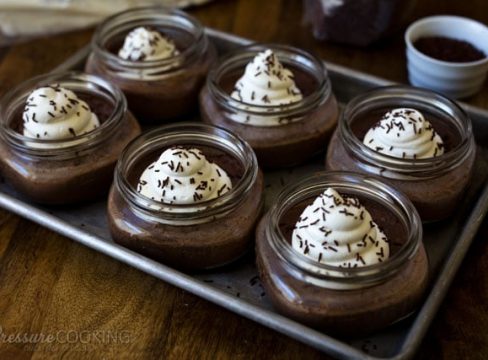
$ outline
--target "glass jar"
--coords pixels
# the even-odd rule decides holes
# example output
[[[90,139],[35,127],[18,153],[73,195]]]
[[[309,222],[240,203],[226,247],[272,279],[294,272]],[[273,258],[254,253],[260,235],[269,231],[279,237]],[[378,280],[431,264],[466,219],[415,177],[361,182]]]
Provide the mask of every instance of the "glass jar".
[[[119,89],[105,80],[96,76],[72,72],[38,76],[21,84],[6,94],[0,105],[0,171],[12,186],[29,199],[39,203],[50,204],[64,204],[83,201],[90,201],[106,194],[112,181],[114,167],[120,154],[125,146],[140,133],[140,126],[127,109],[126,99]],[[22,113],[29,94],[37,87],[57,84],[76,93],[78,97],[87,102],[91,109],[98,117],[101,123],[99,127],[89,133],[62,140],[50,140],[27,137],[19,130],[22,126]]]
[[[85,71],[102,76],[122,89],[128,99],[129,107],[140,121],[155,122],[161,123],[166,120],[184,116],[196,110],[198,93],[204,82],[210,64],[216,60],[216,51],[208,39],[201,24],[195,19],[182,11],[157,6],[131,9],[117,14],[108,18],[97,28],[92,41],[92,52],[88,59]],[[174,42],[179,53],[167,59],[146,61],[131,61],[120,58],[117,54],[122,45],[126,35],[132,30],[141,26],[153,28],[169,38]]]
[[[418,0],[304,0],[303,22],[312,25],[314,38],[359,46],[367,46],[384,38],[389,37],[402,28],[410,17]]]
[[[185,269],[199,269],[210,268],[226,264],[235,260],[246,252],[252,244],[255,225],[261,213],[263,186],[263,178],[254,153],[247,143],[233,134],[223,129],[198,123],[187,123],[179,125],[167,125],[143,134],[131,143],[124,151],[117,165],[114,181],[109,197],[108,214],[110,229],[115,242],[169,265]],[[208,157],[203,148],[211,149],[223,155],[213,161],[229,174],[237,174],[230,191],[216,198],[193,204],[167,204],[152,200],[138,193],[136,188],[142,171],[166,149],[174,145],[197,147]]]
[[[339,125],[330,142],[327,154],[326,169],[351,171],[379,176],[385,181],[404,193],[415,205],[423,221],[427,222],[444,219],[455,211],[471,179],[476,155],[476,147],[473,135],[471,121],[465,112],[454,102],[436,93],[426,90],[404,86],[393,86],[375,89],[358,96],[348,103],[339,121]],[[443,155],[425,159],[405,159],[389,156],[375,151],[363,144],[362,139],[366,131],[388,111],[396,108],[412,108],[420,111],[431,124],[444,141],[445,151]]]
[[[290,46],[270,44],[261,44],[240,48],[223,59],[210,70],[206,83],[200,95],[200,111],[204,122],[226,128],[239,135],[249,143],[256,153],[260,166],[265,168],[288,167],[301,163],[322,150],[328,141],[336,125],[338,116],[338,106],[324,65],[321,60],[302,50]],[[282,64],[293,72],[296,84],[304,96],[302,100],[286,105],[268,106],[249,104],[230,97],[236,82],[243,73],[246,66],[256,55],[270,48]],[[278,119],[281,124],[273,126],[258,126],[245,123],[254,119],[267,123]]]
[[[259,223],[256,233],[256,251],[259,273],[267,294],[278,311],[305,324],[341,335],[359,335],[384,327],[407,316],[415,309],[425,290],[428,278],[428,260],[422,242],[422,226],[419,216],[411,202],[400,192],[372,177],[346,172],[321,172],[283,189],[275,203]],[[333,188],[341,194],[357,197],[370,213],[374,221],[387,235],[390,247],[390,255],[388,259],[375,264],[354,268],[330,266],[311,259],[293,248],[291,244],[291,232],[304,209],[329,187]]]

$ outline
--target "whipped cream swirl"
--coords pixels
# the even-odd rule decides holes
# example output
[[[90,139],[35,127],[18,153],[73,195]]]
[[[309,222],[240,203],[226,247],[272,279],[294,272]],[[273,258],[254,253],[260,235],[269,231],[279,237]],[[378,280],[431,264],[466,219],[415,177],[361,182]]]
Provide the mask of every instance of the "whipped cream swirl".
[[[378,152],[398,158],[413,159],[422,159],[435,157],[444,154],[444,146],[442,138],[439,136],[429,121],[427,121],[421,113],[415,109],[403,108],[398,108],[386,113],[374,126],[369,129],[364,138],[363,143],[370,148]]]
[[[271,49],[269,49],[258,54],[246,67],[244,75],[237,81],[235,88],[231,95],[234,98],[249,104],[267,106],[273,106],[289,104],[298,101],[302,99],[302,94],[295,84],[293,74],[289,69],[285,69]]]
[[[179,54],[173,41],[156,31],[143,27],[138,27],[130,32],[125,38],[123,46],[119,51],[118,56],[126,60],[135,61],[150,61],[166,59]]]
[[[247,64],[244,74],[236,83],[234,90],[231,94],[231,97],[247,104],[253,105],[274,107],[288,105],[300,101],[303,97],[300,90],[295,83],[292,71],[284,67],[271,49],[265,51],[257,54],[251,62]],[[250,125],[259,126],[275,126],[287,123],[289,119],[283,119],[278,117],[268,116],[255,116],[239,114],[239,116],[233,116],[232,120]],[[243,106],[243,111],[250,108]]]
[[[55,84],[50,86],[42,87],[35,90],[28,96],[23,115],[23,132],[24,136],[32,138],[51,140],[65,140],[73,137],[91,132],[100,125],[97,115],[93,113],[87,103],[77,97],[77,95],[72,91]],[[59,144],[30,144],[31,146],[46,147],[59,147],[63,145]],[[80,138],[77,142],[84,141]]]
[[[226,172],[216,164],[208,161],[200,149],[194,148],[186,148],[178,146],[167,149],[163,152],[159,159],[148,166],[144,171],[141,176],[136,190],[142,195],[158,202],[169,204],[193,204],[217,198],[228,192],[232,189],[232,184],[230,179]]]
[[[386,236],[374,221],[369,213],[357,198],[342,196],[332,188],[328,188],[310,205],[305,208],[298,221],[292,235],[292,247],[298,252],[319,263],[344,268],[352,268],[375,264],[389,258],[389,244]]]

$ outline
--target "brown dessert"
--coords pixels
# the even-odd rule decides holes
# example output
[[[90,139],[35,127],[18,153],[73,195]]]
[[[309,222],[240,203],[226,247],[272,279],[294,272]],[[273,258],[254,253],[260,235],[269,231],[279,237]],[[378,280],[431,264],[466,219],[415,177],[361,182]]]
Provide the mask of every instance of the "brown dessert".
[[[462,197],[465,188],[471,177],[471,173],[475,158],[474,154],[464,160],[460,168],[440,175],[428,181],[420,180],[409,180],[383,179],[388,183],[404,192],[414,204],[425,222],[445,218],[454,211]],[[326,164],[327,169],[332,170],[364,172],[363,168],[349,155],[339,139],[336,132],[330,141]],[[444,141],[445,152],[447,153],[459,145],[461,136],[456,128],[451,124],[447,123],[441,118],[433,114],[425,114],[426,118],[431,122],[434,128]],[[367,114],[350,125],[355,136],[359,139],[363,139],[366,133],[389,109],[379,109]],[[379,176],[384,175],[379,172]]]
[[[92,82],[93,91],[76,91],[79,98],[84,101],[98,118],[101,126],[84,136],[88,137],[82,142],[74,143],[66,147],[43,148],[43,144],[36,145],[23,135],[24,125],[22,118],[23,107],[13,107],[8,99],[4,110],[9,112],[9,116],[5,115],[0,144],[0,170],[11,185],[23,195],[35,202],[46,204],[61,204],[92,201],[106,194],[110,186],[116,161],[127,143],[140,133],[140,128],[134,117],[119,102],[126,104],[122,94],[106,83],[107,89],[101,90],[101,79],[79,75],[42,76],[41,83],[62,82],[68,80],[72,83],[81,83]],[[15,96],[11,95],[9,100],[14,100]],[[37,134],[37,138],[45,134]]]
[[[326,169],[338,171],[351,171],[378,176],[407,195],[417,209],[423,221],[436,221],[446,218],[455,211],[470,181],[476,155],[476,149],[469,119],[457,105],[449,100],[426,90],[402,87],[388,87],[383,89],[374,90],[359,97],[348,105],[338,127],[329,144],[326,160]],[[366,132],[371,128],[389,111],[396,108],[396,103],[420,111],[426,120],[430,122],[436,133],[442,138],[443,142],[440,146],[443,151],[442,155],[436,151],[432,157],[419,159],[394,157],[369,148],[363,142]],[[387,108],[385,102],[389,103]]]
[[[142,173],[148,170],[165,150],[174,148],[163,145],[152,150],[127,150],[134,155],[133,151],[142,152],[135,163],[124,175],[119,172],[109,195],[108,208],[110,230],[114,241],[154,259],[181,269],[190,270],[211,268],[224,265],[237,259],[246,252],[251,244],[255,225],[260,216],[262,205],[263,180],[261,172],[250,168],[234,155],[217,146],[208,145],[193,145],[190,139],[178,144],[178,149],[197,148],[211,164],[217,165],[221,170],[216,173],[223,176],[222,171],[230,178],[233,187],[225,193],[219,190],[215,199],[204,201],[200,206],[198,201],[180,209],[171,203],[178,198],[169,196],[171,201],[160,202],[159,198],[153,198],[158,202],[144,207],[143,212],[135,210],[133,201],[148,199],[141,193],[141,184],[146,185],[147,181],[142,181]],[[163,174],[159,184],[168,191],[178,184],[195,183],[194,178],[170,180]],[[166,132],[163,127],[156,135],[147,134],[150,138],[171,136],[171,129]],[[186,157],[181,168],[175,160],[173,168],[186,173]],[[214,178],[200,183],[212,186]],[[128,195],[131,189],[139,191],[139,194]],[[127,180],[127,184],[122,184],[121,176]],[[248,189],[242,193],[243,185]],[[141,146],[149,142],[141,141]],[[194,195],[194,200],[201,197]],[[171,167],[172,163],[163,165]],[[121,159],[125,165],[126,159]]]
[[[231,105],[231,95],[235,89],[235,84],[243,74],[245,65],[226,72],[224,63],[212,72],[207,83],[200,95],[200,106],[202,121],[229,129],[243,138],[249,143],[255,152],[261,167],[268,168],[289,167],[300,163],[323,150],[323,145],[327,143],[337,123],[338,111],[337,102],[328,85],[323,85],[329,81],[323,78],[324,74],[322,68],[320,77],[314,71],[287,64],[286,66],[293,74],[293,80],[303,96],[301,103],[308,103],[308,105],[297,105],[293,108],[289,108],[285,105],[281,106],[261,106],[256,110],[252,104],[246,105],[244,101],[237,105]],[[274,117],[278,118],[279,126],[258,126],[251,123],[254,118],[270,121]],[[250,56],[254,56],[259,49],[250,49],[241,50],[250,52]],[[216,92],[221,92],[226,98],[222,99]],[[311,105],[310,98],[316,98],[315,102]],[[273,87],[272,82],[268,82],[268,88]],[[317,98],[318,92],[322,92],[321,97]],[[291,47],[288,51],[294,51]]]
[[[317,245],[317,239],[312,242],[307,241],[304,252],[298,252],[292,245],[292,235],[306,219],[304,209],[314,201],[314,197],[297,200],[286,200],[293,197],[306,195],[288,194],[282,196],[278,205],[279,210],[269,212],[260,222],[256,231],[256,250],[259,273],[267,294],[278,311],[298,321],[333,334],[344,336],[364,335],[387,326],[406,317],[415,310],[428,284],[428,259],[421,241],[420,221],[417,214],[407,214],[408,210],[404,208],[397,212],[401,207],[387,203],[356,193],[357,188],[353,194],[341,191],[343,198],[350,195],[358,199],[374,220],[372,227],[377,226],[386,237],[389,248],[387,257],[378,259],[379,263],[365,263],[359,254],[361,242],[347,247],[350,253],[358,252],[355,257],[347,255],[355,265],[325,267],[319,263],[322,256],[307,261],[303,259],[310,250],[306,247]],[[324,256],[334,259],[342,250],[338,242],[329,239],[335,232],[327,227],[326,241],[330,246],[322,244]],[[379,188],[375,189],[375,185],[365,184],[365,188],[377,190],[378,196],[385,196]],[[303,194],[309,191],[304,187],[295,187]],[[276,220],[281,233],[277,233],[273,229]],[[324,176],[338,177],[340,173],[332,173]],[[295,204],[283,205],[280,201],[289,201]],[[365,267],[358,266],[357,257]],[[411,215],[417,219],[406,220]],[[353,175],[348,174],[343,179],[349,178]],[[342,230],[337,236],[344,236]],[[303,235],[297,239],[306,240]],[[344,209],[344,213],[354,216]],[[317,213],[312,211],[307,214]],[[369,242],[369,236],[365,241]]]
[[[426,55],[439,60],[450,62],[471,62],[481,60],[487,56],[480,50],[467,41],[438,36],[428,36],[426,37],[422,37],[416,40],[413,44],[415,48]]]
[[[415,309],[425,290],[428,283],[428,261],[423,245],[409,264],[387,282],[366,288],[354,290],[335,290],[318,287],[305,283],[290,274],[280,261],[265,239],[264,228],[265,218],[258,225],[256,240],[257,263],[261,280],[269,297],[278,311],[298,321],[333,334],[351,336],[364,335],[385,327],[411,314]],[[283,288],[277,287],[277,279],[281,279],[280,284]]]
[[[142,121],[153,123],[160,123],[170,119],[180,118],[197,110],[198,94],[204,82],[209,66],[216,58],[216,52],[214,48],[209,42],[199,23],[188,15],[180,11],[163,9],[158,7],[140,8],[121,13],[109,19],[100,25],[93,39],[93,51],[88,60],[85,68],[87,72],[102,76],[122,89],[127,98],[130,110]],[[128,33],[138,26],[144,26],[159,32],[173,42],[177,49],[176,53],[167,58],[155,60],[141,58],[137,61],[121,59],[118,54]],[[124,21],[133,23],[135,27],[127,30],[127,26]]]

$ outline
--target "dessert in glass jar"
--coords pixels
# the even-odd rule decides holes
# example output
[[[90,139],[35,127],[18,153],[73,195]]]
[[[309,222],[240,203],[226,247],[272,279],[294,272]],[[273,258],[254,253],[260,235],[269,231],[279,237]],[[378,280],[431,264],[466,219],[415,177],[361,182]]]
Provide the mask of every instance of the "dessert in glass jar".
[[[114,168],[120,154],[126,145],[141,132],[139,124],[128,110],[125,97],[119,89],[105,80],[96,76],[79,73],[65,73],[42,75],[21,84],[6,94],[1,103],[0,114],[0,170],[9,183],[21,193],[33,201],[46,204],[62,204],[93,200],[106,194],[112,181]]]
[[[372,90],[355,98],[348,103],[339,121],[339,125],[330,142],[326,160],[326,167],[330,170],[345,170],[375,175],[399,189],[414,203],[423,221],[434,221],[444,219],[455,211],[471,179],[476,153],[476,146],[469,117],[456,103],[436,93],[427,90],[402,86],[391,86]]]
[[[301,50],[288,46],[267,44],[244,47],[226,57],[210,71],[206,84],[200,95],[200,108],[203,121],[215,125],[229,129],[242,137],[249,143],[256,153],[260,166],[267,168],[287,167],[299,164],[319,152],[323,150],[336,125],[338,116],[338,108],[326,70],[321,60]]]
[[[135,140],[126,148],[117,165],[114,182],[109,196],[108,209],[109,224],[114,241],[143,254],[172,266],[189,270],[210,268],[223,265],[235,260],[245,253],[252,243],[255,225],[261,213],[263,186],[263,178],[253,151],[246,142],[226,130],[203,124],[187,123],[180,125],[168,125],[143,134]]]
[[[409,315],[418,305],[428,282],[428,260],[422,242],[422,225],[418,214],[411,202],[400,192],[372,177],[346,172],[323,172],[307,178],[284,189],[275,203],[260,222],[256,231],[256,255],[260,277],[267,294],[278,311],[300,322],[336,334],[350,336],[364,334],[391,324]]]
[[[182,11],[160,7],[143,7],[125,11],[108,18],[98,28],[92,40],[92,52],[86,64],[86,71],[103,77],[120,87],[126,95],[130,110],[143,122],[160,123],[167,120],[181,117],[197,110],[198,94],[207,74],[210,65],[216,58],[216,52],[198,21]]]

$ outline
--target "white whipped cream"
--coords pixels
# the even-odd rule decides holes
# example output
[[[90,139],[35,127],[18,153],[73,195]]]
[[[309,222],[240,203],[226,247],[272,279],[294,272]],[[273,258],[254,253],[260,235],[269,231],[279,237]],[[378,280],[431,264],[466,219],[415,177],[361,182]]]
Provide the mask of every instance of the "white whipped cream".
[[[275,107],[291,104],[296,102],[302,100],[303,96],[295,83],[293,74],[290,69],[285,69],[271,49],[265,51],[257,54],[251,62],[247,64],[244,74],[236,83],[234,91],[231,93],[231,97],[242,102],[252,105]],[[274,126],[283,125],[287,119],[281,119],[278,117],[237,114],[231,118],[235,121],[256,126]],[[250,108],[243,106],[243,111]]]
[[[93,113],[87,103],[77,97],[77,95],[72,91],[55,84],[50,86],[42,87],[35,90],[28,96],[23,115],[24,128],[23,131],[24,136],[32,138],[51,140],[67,140],[76,136],[85,134],[90,132],[97,128],[100,124],[97,115]],[[62,144],[30,144],[30,146],[45,147],[62,147]],[[77,139],[77,143],[84,141],[83,139]],[[72,141],[69,145],[73,145]]]
[[[255,105],[270,106],[284,105],[296,102],[302,99],[302,95],[299,89],[297,88],[293,78],[293,73],[288,69],[284,68],[271,49],[260,53],[247,65],[243,76],[237,82],[234,90],[231,95],[234,98],[243,102]]]
[[[292,235],[292,247],[298,252],[322,264],[344,268],[352,268],[375,264],[389,258],[389,244],[386,236],[374,221],[369,213],[357,198],[342,196],[332,188],[328,188],[310,205],[305,208],[298,221]]]
[[[118,56],[126,60],[135,61],[150,61],[167,59],[176,55],[179,54],[173,41],[156,31],[143,27],[138,27],[130,32],[125,38],[123,46],[119,51]]]
[[[148,166],[142,174],[138,183],[137,190],[140,194],[153,200],[168,204],[193,204],[217,198],[228,192],[232,189],[232,184],[230,179],[226,172],[216,164],[208,161],[200,149],[194,148],[185,148],[176,146],[168,149],[164,151],[157,161]]]
[[[378,152],[399,158],[418,159],[430,158],[444,154],[444,148],[443,141],[431,124],[420,112],[414,109],[406,108],[398,108],[386,113],[366,134],[364,138],[363,143],[370,148]]]

